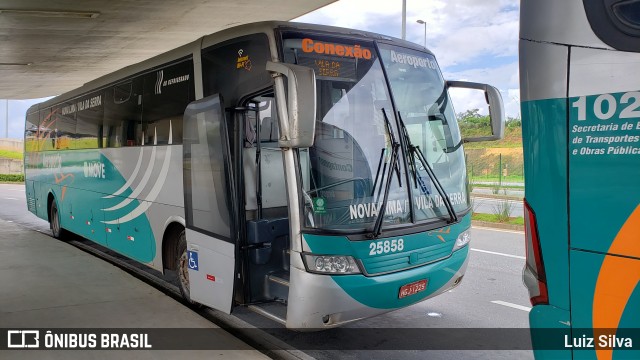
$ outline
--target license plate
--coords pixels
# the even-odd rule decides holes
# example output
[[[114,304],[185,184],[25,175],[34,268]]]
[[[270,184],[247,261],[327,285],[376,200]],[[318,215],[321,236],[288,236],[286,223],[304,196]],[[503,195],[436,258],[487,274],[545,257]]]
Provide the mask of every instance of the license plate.
[[[416,294],[417,293],[426,290],[427,282],[426,278],[409,284],[403,285],[400,289],[398,297],[401,298]]]

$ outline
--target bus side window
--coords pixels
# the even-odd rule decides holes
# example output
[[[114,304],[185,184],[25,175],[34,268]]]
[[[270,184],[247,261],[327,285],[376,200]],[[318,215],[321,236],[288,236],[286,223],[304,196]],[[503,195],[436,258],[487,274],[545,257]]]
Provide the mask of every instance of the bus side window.
[[[103,104],[104,92],[96,92],[80,97],[76,104],[77,111],[76,116],[75,147],[75,149],[90,149],[101,148],[104,144],[102,140],[103,134],[103,122],[104,108]]]
[[[105,93],[104,118],[103,129],[104,143],[104,147],[110,147],[133,146],[141,145],[142,141],[141,110],[142,112],[141,81],[140,77],[113,86],[107,89]]]
[[[25,156],[28,156],[28,153],[32,151],[38,151],[39,121],[39,113],[40,112],[37,111],[27,114],[26,118],[25,133]],[[29,165],[29,161],[25,161],[25,164]]]
[[[143,107],[142,120],[144,136],[144,145],[153,145],[182,144],[182,132],[184,111],[189,103],[195,100],[195,96],[193,76],[193,60],[186,60],[144,75],[144,90],[142,99]]]
[[[73,142],[76,130],[76,113],[73,109],[73,102],[59,104],[41,113],[41,133],[45,141],[42,142],[42,150],[66,150],[75,148]]]

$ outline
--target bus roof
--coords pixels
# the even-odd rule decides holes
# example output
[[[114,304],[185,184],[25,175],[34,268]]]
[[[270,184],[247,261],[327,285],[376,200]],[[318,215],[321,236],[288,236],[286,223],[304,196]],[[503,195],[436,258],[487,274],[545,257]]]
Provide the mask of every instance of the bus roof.
[[[432,53],[418,44],[397,38],[365,31],[331,26],[302,23],[279,21],[263,21],[235,26],[197,39],[177,48],[132,65],[126,67],[86,83],[82,86],[41,103],[33,105],[27,110],[27,114],[47,108],[66,100],[81,96],[91,91],[100,89],[135,75],[146,72],[167,63],[187,58],[207,47],[242,36],[257,33],[271,33],[274,29],[289,30],[310,31],[347,37],[353,37],[374,40]]]

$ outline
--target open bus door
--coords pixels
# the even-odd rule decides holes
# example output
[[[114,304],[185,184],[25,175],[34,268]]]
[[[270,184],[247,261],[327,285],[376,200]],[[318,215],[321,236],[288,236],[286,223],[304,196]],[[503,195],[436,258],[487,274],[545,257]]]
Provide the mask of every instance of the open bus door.
[[[184,115],[183,166],[187,249],[189,296],[191,300],[227,313],[231,312],[234,289],[236,243],[232,223],[233,203],[231,195],[234,191],[230,165],[230,150],[221,97],[216,94],[191,103],[187,107]]]

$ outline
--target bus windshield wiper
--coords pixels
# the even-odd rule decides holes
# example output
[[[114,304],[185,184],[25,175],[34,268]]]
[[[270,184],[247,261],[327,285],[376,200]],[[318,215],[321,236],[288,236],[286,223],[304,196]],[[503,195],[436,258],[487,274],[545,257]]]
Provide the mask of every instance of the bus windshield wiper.
[[[382,180],[386,174],[387,164],[386,160],[383,165],[383,160],[387,150],[386,148],[382,148],[374,182],[372,187],[371,196],[373,197],[375,193],[375,190],[378,184],[378,180],[380,179],[380,187],[377,200],[379,200],[379,197],[382,190]],[[398,143],[396,139],[390,124],[388,117],[384,108],[380,109],[383,114],[385,119],[385,128],[389,136],[393,147],[393,143]],[[397,163],[391,168],[397,175],[400,188],[402,185],[401,177],[399,168]],[[382,165],[382,178],[380,178],[380,173],[381,167]]]
[[[454,223],[458,221],[458,219],[451,202],[445,190],[437,178],[437,177],[419,147],[412,144],[405,125],[400,113],[398,111],[398,119],[401,127],[400,132],[408,149],[409,157],[409,161],[414,180],[417,185],[417,167],[415,163],[415,158],[417,158],[425,169],[432,182],[433,182],[437,191],[442,198],[450,218],[449,223]]]
[[[371,236],[376,239],[380,235],[385,212],[394,171],[397,171],[399,183],[400,181],[400,172],[398,168],[397,161],[399,153],[400,144],[396,139],[388,117],[384,108],[381,109],[384,117],[386,130],[389,135],[391,143],[391,161],[388,168],[384,165],[381,175],[381,181],[380,185],[382,188],[382,182],[389,168],[391,173],[387,176],[383,194],[383,199],[378,212]],[[378,177],[376,174],[376,182]],[[375,190],[375,183],[374,188]]]

